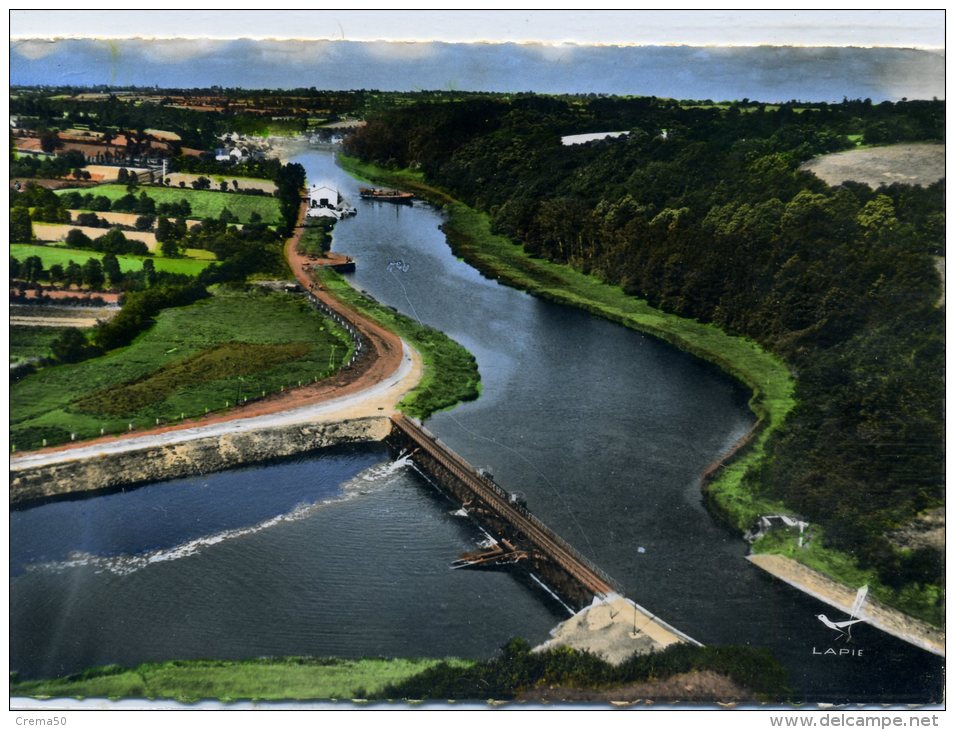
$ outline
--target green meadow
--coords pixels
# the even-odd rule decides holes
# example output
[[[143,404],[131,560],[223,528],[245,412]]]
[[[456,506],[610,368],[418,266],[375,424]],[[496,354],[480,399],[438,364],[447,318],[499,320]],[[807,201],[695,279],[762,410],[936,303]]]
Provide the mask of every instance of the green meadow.
[[[184,258],[168,258],[160,256],[146,256],[118,255],[117,258],[121,271],[140,271],[144,261],[148,259],[153,261],[156,271],[196,276],[214,260],[210,252],[188,249]],[[18,259],[21,263],[30,256],[40,256],[45,270],[56,263],[64,267],[71,261],[81,265],[91,258],[102,259],[104,253],[82,249],[74,249],[62,246],[14,243],[10,245],[10,255]]]
[[[273,197],[246,195],[208,190],[195,190],[191,188],[141,186],[136,188],[135,196],[144,192],[157,203],[177,203],[184,199],[188,201],[192,211],[189,218],[217,218],[223,209],[228,208],[236,217],[240,223],[248,223],[253,212],[258,213],[264,223],[273,225],[282,223],[278,198]],[[126,185],[108,184],[89,188],[56,190],[57,195],[72,192],[91,193],[95,196],[103,195],[113,201],[121,198],[128,194]]]
[[[322,378],[338,370],[351,354],[351,341],[343,330],[313,310],[303,298],[250,287],[247,291],[220,290],[212,297],[187,306],[163,310],[153,326],[128,345],[84,362],[47,367],[11,385],[11,443],[20,450],[39,447],[46,438],[49,445],[69,441],[73,433],[79,439],[124,432],[133,424],[134,430],[169,422],[235,406],[239,402]]]
[[[227,702],[237,700],[352,700],[378,694],[388,685],[397,684],[442,663],[436,659],[370,659],[300,658],[293,657],[281,659],[255,659],[240,661],[195,660],[144,664],[132,669],[110,666],[89,670],[70,677],[10,683],[11,696],[30,697],[86,697],[172,699],[187,702],[213,698]],[[448,666],[465,669],[471,662],[447,659]]]

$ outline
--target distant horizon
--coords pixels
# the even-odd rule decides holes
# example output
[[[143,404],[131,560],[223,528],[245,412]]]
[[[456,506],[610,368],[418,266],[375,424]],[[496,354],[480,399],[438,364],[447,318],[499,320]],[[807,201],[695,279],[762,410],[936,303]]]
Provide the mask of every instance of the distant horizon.
[[[747,98],[773,104],[786,101],[837,102],[845,98],[869,98],[875,101],[944,98],[944,50],[851,47],[640,45],[520,42],[509,41],[486,43],[325,40],[312,41],[224,40],[35,39],[11,41],[10,84],[15,87],[48,86],[193,89],[202,88],[369,90],[401,92],[430,91],[655,96],[668,98],[730,100]]]

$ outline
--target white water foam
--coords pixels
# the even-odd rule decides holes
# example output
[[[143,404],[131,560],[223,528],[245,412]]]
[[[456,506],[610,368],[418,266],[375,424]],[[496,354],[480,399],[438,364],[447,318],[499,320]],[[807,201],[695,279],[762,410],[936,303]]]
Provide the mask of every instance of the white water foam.
[[[176,560],[194,555],[207,548],[223,542],[255,534],[285,523],[297,522],[308,518],[327,505],[343,502],[361,495],[377,491],[391,483],[390,478],[409,464],[409,457],[404,457],[392,462],[376,465],[364,470],[343,484],[341,495],[314,503],[297,505],[289,512],[273,517],[251,526],[227,530],[193,539],[174,547],[159,549],[139,555],[100,556],[78,551],[70,553],[67,560],[34,564],[26,566],[27,571],[59,572],[82,567],[93,567],[96,573],[108,572],[121,576],[125,576],[154,564]]]

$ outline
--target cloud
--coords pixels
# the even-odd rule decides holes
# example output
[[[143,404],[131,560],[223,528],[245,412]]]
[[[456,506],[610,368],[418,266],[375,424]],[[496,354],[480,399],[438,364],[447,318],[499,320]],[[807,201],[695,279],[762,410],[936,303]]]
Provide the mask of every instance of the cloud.
[[[22,40],[22,41],[12,41],[12,50],[19,55],[30,60],[39,60],[57,51],[57,42],[52,40]]]
[[[162,64],[171,64],[191,62],[198,58],[215,55],[228,43],[227,41],[208,39],[156,39],[152,40],[138,39],[111,42],[120,44],[123,51],[129,51],[139,55],[145,60]]]
[[[425,60],[437,54],[437,44],[430,42],[405,42],[377,41],[364,44],[364,49],[369,55],[382,60],[407,61]]]

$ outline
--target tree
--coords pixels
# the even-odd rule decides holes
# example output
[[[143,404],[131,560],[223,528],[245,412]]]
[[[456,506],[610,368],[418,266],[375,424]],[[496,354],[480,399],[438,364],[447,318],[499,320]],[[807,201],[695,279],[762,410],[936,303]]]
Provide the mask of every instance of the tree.
[[[83,276],[81,266],[72,260],[69,260],[64,273],[64,284],[68,287],[75,285],[79,286],[82,284]]]
[[[142,268],[146,287],[153,287],[156,281],[156,272],[154,263],[152,259],[147,258],[143,262]]]
[[[100,260],[91,257],[82,265],[82,273],[83,283],[93,290],[97,290],[103,287],[105,279],[102,266]]]
[[[58,134],[54,131],[47,131],[40,135],[40,146],[43,151],[49,154],[53,153],[57,148],[62,147],[62,143],[59,139]]]
[[[222,181],[221,181],[219,186],[221,192],[228,192],[229,187],[228,183],[224,180]]]
[[[91,346],[83,332],[76,328],[68,328],[57,338],[51,343],[50,348],[54,358],[61,362],[67,363],[78,362],[95,353],[95,349]]]
[[[92,239],[79,229],[71,229],[67,234],[65,241],[68,247],[73,248],[92,248]]]
[[[21,264],[19,260],[11,255],[10,258],[10,266],[9,275],[11,279],[17,278],[20,274],[21,268]]]
[[[162,241],[160,247],[160,251],[164,257],[175,258],[180,256],[180,247],[179,240],[174,237],[169,237]]]
[[[28,208],[16,206],[11,208],[10,213],[10,242],[28,242],[33,240],[32,222],[30,216]]]
[[[44,270],[42,260],[39,256],[34,255],[26,258],[23,262],[22,273],[23,278],[30,282],[36,282],[43,276]]]
[[[52,283],[61,283],[64,279],[65,272],[63,266],[59,264],[54,264],[50,266],[49,273],[49,278]]]
[[[115,254],[108,253],[103,256],[102,263],[102,269],[104,274],[108,281],[110,286],[114,288],[118,286],[122,280],[122,274],[118,260]]]
[[[148,231],[152,230],[155,220],[155,215],[141,215],[135,220],[134,227],[140,231]]]

